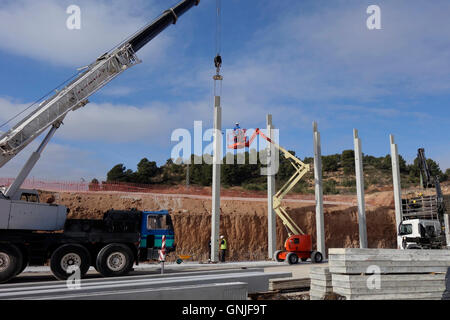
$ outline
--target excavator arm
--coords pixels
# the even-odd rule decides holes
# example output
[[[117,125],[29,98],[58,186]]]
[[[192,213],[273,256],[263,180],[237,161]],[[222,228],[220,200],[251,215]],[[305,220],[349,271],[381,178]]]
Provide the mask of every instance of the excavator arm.
[[[310,169],[310,165],[304,163],[285,149],[268,137],[262,133],[260,129],[256,129],[252,136],[246,144],[248,148],[256,137],[258,135],[259,135],[273,145],[277,149],[282,152],[283,156],[290,161],[295,170],[295,172],[290,178],[278,191],[273,198],[273,208],[277,215],[282,221],[288,232],[289,236],[296,235],[303,235],[305,234],[289,215],[286,210],[282,205],[282,200],[293,188]]]

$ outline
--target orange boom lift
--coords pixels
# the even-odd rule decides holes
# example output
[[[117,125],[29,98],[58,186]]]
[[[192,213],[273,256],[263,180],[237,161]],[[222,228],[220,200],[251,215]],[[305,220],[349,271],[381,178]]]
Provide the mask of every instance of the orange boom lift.
[[[286,210],[282,205],[282,201],[285,196],[301,179],[310,169],[310,165],[304,163],[264,134],[257,128],[249,140],[245,135],[246,129],[241,129],[244,134],[238,132],[237,139],[234,139],[232,144],[228,145],[228,149],[241,149],[250,146],[258,134],[283,153],[284,157],[290,161],[296,172],[292,176],[278,191],[273,198],[273,209],[280,218],[285,226],[289,236],[284,245],[285,250],[276,251],[273,258],[280,262],[285,260],[290,264],[296,264],[299,260],[304,261],[311,258],[311,262],[316,263],[322,262],[323,256],[320,252],[312,250],[312,244],[311,235],[305,234],[289,215]]]

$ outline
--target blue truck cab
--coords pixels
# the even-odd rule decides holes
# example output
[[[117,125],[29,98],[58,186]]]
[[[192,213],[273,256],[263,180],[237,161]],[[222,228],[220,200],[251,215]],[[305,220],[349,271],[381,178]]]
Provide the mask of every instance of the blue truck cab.
[[[141,238],[139,248],[141,253],[140,258],[141,261],[156,259],[158,259],[159,253],[158,251],[161,249],[162,237],[164,234],[166,237],[166,254],[175,251],[174,232],[171,216],[167,210],[163,210],[159,211],[142,211],[141,232],[140,230]]]

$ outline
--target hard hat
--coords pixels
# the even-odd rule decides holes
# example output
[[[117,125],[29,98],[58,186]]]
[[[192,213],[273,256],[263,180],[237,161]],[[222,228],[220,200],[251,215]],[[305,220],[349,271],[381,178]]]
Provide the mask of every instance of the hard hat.
[[[225,237],[222,235],[219,237],[222,239]]]

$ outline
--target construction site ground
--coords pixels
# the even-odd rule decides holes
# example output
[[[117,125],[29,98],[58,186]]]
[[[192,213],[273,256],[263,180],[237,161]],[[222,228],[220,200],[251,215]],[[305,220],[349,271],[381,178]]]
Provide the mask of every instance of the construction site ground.
[[[172,215],[175,232],[176,251],[170,261],[174,261],[180,255],[188,255],[192,257],[186,261],[204,262],[208,261],[211,224],[211,207],[210,188],[176,186],[172,188],[164,187],[143,193],[105,192],[67,192],[41,191],[41,201],[52,200],[56,203],[66,205],[70,210],[68,218],[81,219],[101,219],[104,213],[109,209],[128,210],[135,208],[139,210],[157,210],[168,209]],[[227,238],[228,246],[227,261],[259,261],[267,259],[267,200],[262,192],[223,189],[221,203],[220,232]],[[326,248],[358,247],[359,243],[356,195],[325,195],[324,200],[325,232]],[[370,248],[396,248],[396,234],[393,191],[387,190],[366,195],[366,210],[368,243]],[[311,234],[315,244],[315,202],[311,195],[294,194],[288,196],[284,204],[288,212],[305,233]],[[277,247],[281,250],[288,235],[280,220],[277,218]],[[442,188],[447,200],[450,195],[450,185],[444,184]]]
[[[264,273],[291,272],[293,277],[271,281],[269,291],[249,294],[249,299],[258,300],[309,300],[309,272],[312,265],[309,261],[294,265],[272,261],[267,258],[267,200],[261,193],[249,193],[236,190],[231,193],[223,192],[221,200],[221,219],[220,231],[228,240],[227,263],[208,263],[211,222],[211,198],[206,191],[197,193],[196,188],[176,188],[176,193],[168,189],[142,193],[108,192],[70,192],[40,191],[41,201],[53,202],[67,206],[69,210],[69,219],[101,219],[104,213],[110,209],[125,210],[135,209],[142,210],[157,210],[168,209],[171,213],[175,231],[176,251],[168,256],[165,265],[165,274],[218,271],[238,272],[243,269],[263,269]],[[325,196],[324,203],[326,248],[359,247],[359,243],[356,196],[350,195]],[[366,195],[366,213],[369,247],[374,248],[395,248],[396,240],[394,200],[392,191],[387,190]],[[305,233],[311,234],[315,244],[315,201],[308,195],[304,196],[296,194],[287,198],[285,204],[288,212]],[[10,282],[14,285],[26,285],[32,283],[44,283],[55,281],[48,266],[38,267],[30,266],[20,275]],[[158,262],[136,265],[130,276],[158,275],[162,271]],[[288,236],[280,220],[277,220],[277,248],[282,250],[284,241]],[[85,278],[89,279],[97,279],[102,277],[91,267]],[[449,184],[442,186],[447,201],[450,195]],[[181,256],[190,256],[180,264],[174,262]],[[276,289],[274,282],[281,281]],[[319,265],[327,266],[326,262]]]

